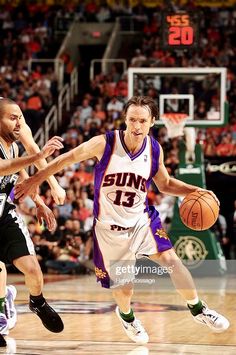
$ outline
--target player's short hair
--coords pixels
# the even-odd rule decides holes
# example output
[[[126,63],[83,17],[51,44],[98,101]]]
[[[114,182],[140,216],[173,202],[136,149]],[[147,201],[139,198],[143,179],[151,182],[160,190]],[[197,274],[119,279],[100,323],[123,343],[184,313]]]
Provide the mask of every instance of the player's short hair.
[[[16,102],[8,98],[6,98],[0,97],[0,119],[1,119],[3,114],[4,114],[6,104],[7,105],[17,105]]]
[[[123,113],[124,117],[125,117],[129,107],[132,105],[139,106],[148,106],[148,107],[150,110],[152,118],[157,119],[159,114],[158,106],[154,99],[148,96],[132,96],[125,105],[124,108]]]

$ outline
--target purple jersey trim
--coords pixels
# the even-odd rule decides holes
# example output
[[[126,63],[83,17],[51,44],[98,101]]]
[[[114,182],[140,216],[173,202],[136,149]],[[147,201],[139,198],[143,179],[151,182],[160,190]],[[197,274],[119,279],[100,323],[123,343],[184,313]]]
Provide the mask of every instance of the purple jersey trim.
[[[98,242],[95,231],[95,225],[94,223],[93,232],[93,239],[94,243],[93,258],[95,267],[95,271],[97,278],[97,282],[101,282],[102,287],[106,288],[110,288],[110,278],[104,264],[103,258]]]
[[[14,193],[14,188],[13,188],[10,193],[9,196],[12,201],[14,201],[15,196]]]
[[[99,212],[99,200],[101,184],[107,167],[110,160],[112,154],[115,141],[115,131],[111,131],[106,133],[106,144],[105,148],[104,153],[100,161],[96,165],[94,170],[95,174],[94,183],[94,206],[93,213],[95,218],[98,218]]]
[[[159,166],[160,147],[159,144],[154,138],[150,137],[151,149],[150,153],[151,155],[151,166],[150,175],[146,183],[146,184],[147,191],[151,183],[152,179],[156,174],[158,170]]]
[[[160,147],[158,142],[152,137],[150,137],[151,143],[151,154],[152,164],[151,171],[149,179],[152,179],[156,174],[158,170],[159,166],[159,165]]]
[[[150,219],[150,227],[155,241],[157,245],[157,248],[158,252],[162,252],[166,250],[171,249],[172,247],[171,241],[160,236],[157,232],[158,230],[162,230],[163,229],[159,215],[159,213],[155,208],[154,206],[149,206],[148,204],[148,200],[146,197],[146,205],[145,212],[147,212]],[[158,142],[152,137],[150,137],[151,143],[151,154],[152,164],[149,178],[146,183],[146,188],[148,189],[151,183],[152,179],[156,174],[158,170],[159,166],[160,147]]]
[[[154,239],[156,243],[158,252],[162,252],[166,250],[170,249],[173,247],[171,242],[170,239],[167,239],[161,236],[160,233],[158,233],[159,230],[163,230],[162,224],[159,216],[159,212],[156,210],[154,206],[148,206],[146,210],[150,219],[150,226],[153,236]]]
[[[119,135],[121,142],[121,143],[125,151],[130,158],[132,160],[133,160],[140,156],[143,152],[146,146],[147,142],[147,138],[146,136],[143,142],[142,146],[138,152],[133,155],[134,154],[130,153],[125,143],[124,138],[123,132],[125,132],[121,130],[119,131]]]

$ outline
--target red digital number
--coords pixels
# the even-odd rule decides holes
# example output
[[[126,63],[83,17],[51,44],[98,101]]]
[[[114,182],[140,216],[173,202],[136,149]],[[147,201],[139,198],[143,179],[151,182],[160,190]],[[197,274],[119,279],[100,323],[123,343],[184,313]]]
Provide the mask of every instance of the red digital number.
[[[166,16],[166,20],[170,25],[171,26],[189,26],[189,15],[185,14],[187,15],[170,15]]]
[[[193,28],[188,26],[189,27],[179,27],[173,26],[169,28],[169,31],[168,44],[173,46],[176,45],[192,45],[193,43],[194,35]]]
[[[181,16],[182,26],[189,26],[189,21],[190,23],[189,19],[189,15],[183,15]]]

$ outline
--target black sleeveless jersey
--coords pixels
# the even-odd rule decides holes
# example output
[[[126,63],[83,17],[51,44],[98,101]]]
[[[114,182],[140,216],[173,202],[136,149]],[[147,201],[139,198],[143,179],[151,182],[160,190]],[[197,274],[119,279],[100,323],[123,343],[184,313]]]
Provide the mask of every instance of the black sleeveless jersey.
[[[0,219],[9,211],[7,210],[14,208],[15,206],[13,203],[14,196],[13,191],[14,185],[15,185],[18,178],[18,174],[13,174],[5,176],[2,176],[0,170]],[[8,157],[6,152],[4,148],[0,142],[0,158],[2,159],[6,159],[15,158],[16,156],[13,145],[11,145],[10,152],[10,157]]]

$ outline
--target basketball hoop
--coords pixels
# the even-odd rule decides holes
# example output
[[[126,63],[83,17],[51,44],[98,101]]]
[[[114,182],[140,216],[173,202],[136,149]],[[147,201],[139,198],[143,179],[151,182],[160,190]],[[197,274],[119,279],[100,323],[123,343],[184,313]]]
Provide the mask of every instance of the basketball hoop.
[[[171,138],[179,137],[184,135],[184,129],[183,131],[186,122],[188,118],[188,115],[184,113],[165,113],[160,116],[161,119],[164,123],[167,129],[168,137]]]

